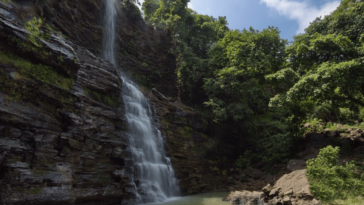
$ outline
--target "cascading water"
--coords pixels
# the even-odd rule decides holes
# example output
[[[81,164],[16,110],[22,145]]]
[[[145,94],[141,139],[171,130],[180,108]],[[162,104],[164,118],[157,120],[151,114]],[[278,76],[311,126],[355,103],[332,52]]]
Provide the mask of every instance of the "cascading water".
[[[114,0],[106,0],[105,3],[105,10],[104,21],[105,25],[104,30],[103,47],[103,51],[104,59],[109,61],[110,62],[114,65],[115,65],[115,56],[114,52],[115,36],[115,18],[117,13]]]
[[[132,155],[130,161],[132,176],[128,176],[132,181],[127,189],[127,192],[133,192],[134,196],[132,204],[155,203],[166,201],[169,198],[179,195],[178,183],[173,170],[170,160],[166,155],[163,140],[161,133],[156,127],[153,121],[153,113],[148,101],[138,89],[134,83],[121,74],[120,77],[123,82],[122,94],[125,108],[125,114],[128,126],[126,134],[129,141],[129,151]],[[115,22],[116,10],[114,0],[105,0],[105,6],[106,10],[105,17],[104,58],[115,65],[114,51],[115,33]]]
[[[124,77],[123,90],[123,95],[125,107],[126,118],[128,122],[128,129],[127,134],[129,137],[130,143],[130,147],[133,157],[135,178],[134,180],[138,186],[137,191],[138,195],[137,200],[138,203],[154,203],[164,201],[171,197],[178,195],[178,186],[170,160],[164,153],[163,139],[159,130],[155,126],[153,122],[152,111],[148,101],[132,82],[128,82]]]

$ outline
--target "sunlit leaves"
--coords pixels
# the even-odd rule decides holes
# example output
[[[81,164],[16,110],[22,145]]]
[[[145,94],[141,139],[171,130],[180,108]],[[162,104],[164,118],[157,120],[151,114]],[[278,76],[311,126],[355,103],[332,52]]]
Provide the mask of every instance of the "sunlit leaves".
[[[318,18],[306,29],[306,33],[295,36],[294,41],[286,50],[288,54],[287,66],[298,74],[299,78],[293,78],[292,81],[288,81],[284,74],[287,70],[285,69],[265,78],[279,87],[281,92],[285,92],[284,88],[289,88],[287,93],[281,95],[271,99],[270,106],[280,106],[287,109],[287,105],[298,104],[304,101],[313,100],[317,106],[325,103],[331,105],[333,109],[346,108],[353,110],[357,110],[359,106],[364,106],[364,64],[363,66],[364,47],[362,41],[363,36],[364,18],[363,19],[364,6],[363,2],[358,2],[351,0],[344,0],[339,8],[330,15],[325,17],[324,19]]]
[[[345,165],[339,166],[337,165],[339,156],[339,147],[334,147],[328,146],[328,147],[321,149],[316,159],[311,159],[306,162],[307,166],[307,175],[310,182],[310,189],[313,194],[318,197],[325,202],[332,201],[335,199],[345,199],[349,196],[353,196],[355,197],[361,194],[364,188],[362,183],[363,175],[358,174],[357,170],[358,168],[352,163],[346,163]]]
[[[266,89],[267,84],[264,76],[279,70],[284,63],[285,47],[286,42],[280,38],[278,29],[271,27],[260,32],[253,29],[241,31],[236,30],[228,32],[225,36],[214,45],[209,52],[211,69],[215,75],[205,79],[205,83],[204,88],[208,95],[210,100],[204,104],[211,107],[215,115],[217,120],[226,120],[230,119],[236,122],[246,119],[250,117],[264,112],[267,108],[267,104],[270,94]]]

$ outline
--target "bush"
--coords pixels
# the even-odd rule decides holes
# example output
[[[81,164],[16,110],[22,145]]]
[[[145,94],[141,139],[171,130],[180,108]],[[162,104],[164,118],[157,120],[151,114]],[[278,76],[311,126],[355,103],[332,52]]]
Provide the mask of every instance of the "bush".
[[[362,182],[364,175],[362,172],[353,162],[347,163],[343,166],[337,166],[339,155],[339,147],[334,147],[328,146],[328,147],[321,149],[316,159],[307,160],[307,176],[309,180],[310,184],[310,189],[312,193],[317,197],[324,202],[330,202],[339,199],[346,199],[349,197],[353,197],[358,196],[363,193],[364,189],[364,185]]]

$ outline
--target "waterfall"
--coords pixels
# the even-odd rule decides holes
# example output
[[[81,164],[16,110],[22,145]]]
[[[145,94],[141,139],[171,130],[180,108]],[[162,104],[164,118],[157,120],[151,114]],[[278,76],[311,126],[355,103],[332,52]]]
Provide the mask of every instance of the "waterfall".
[[[104,21],[105,25],[104,29],[103,48],[103,55],[104,59],[109,61],[110,62],[114,65],[115,65],[115,54],[114,50],[115,50],[114,46],[115,42],[115,18],[117,13],[114,0],[106,0],[105,3],[105,10]]]
[[[179,191],[178,182],[175,176],[169,157],[166,156],[163,138],[156,126],[153,119],[153,110],[148,101],[138,89],[137,85],[120,73],[123,84],[122,93],[125,109],[125,117],[127,124],[126,136],[130,146],[124,151],[130,153],[130,159],[125,159],[125,167],[129,166],[127,175],[131,181],[125,188],[126,192],[132,196],[127,203],[133,204],[156,203],[165,201],[168,199],[179,195]],[[114,0],[105,0],[105,18],[104,57],[115,65],[114,51],[115,35],[115,24],[116,10]]]
[[[134,181],[137,185],[137,203],[151,203],[162,202],[174,196],[177,196],[179,192],[177,180],[174,175],[174,171],[171,165],[170,159],[166,156],[165,152],[163,139],[160,131],[154,126],[153,119],[152,110],[147,100],[132,82],[131,82],[123,78],[123,96],[124,100],[126,117],[128,124],[127,134],[132,155],[134,167]]]

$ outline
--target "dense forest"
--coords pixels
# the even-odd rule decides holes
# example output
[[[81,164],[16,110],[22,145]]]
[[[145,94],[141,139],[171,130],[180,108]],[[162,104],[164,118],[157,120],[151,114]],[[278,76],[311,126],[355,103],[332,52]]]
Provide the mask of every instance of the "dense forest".
[[[241,30],[230,30],[225,16],[216,18],[206,15],[199,14],[187,7],[188,0],[146,0],[142,6],[145,21],[153,25],[168,29],[172,32],[174,46],[170,49],[177,57],[177,69],[179,97],[182,101],[203,111],[213,124],[223,127],[226,134],[222,144],[214,150],[217,156],[215,160],[221,163],[227,163],[226,157],[235,160],[234,166],[241,168],[247,167],[257,161],[269,164],[284,163],[297,154],[304,135],[312,130],[319,132],[337,129],[337,125],[345,127],[363,127],[364,111],[364,33],[364,1],[344,0],[334,12],[327,16],[319,17],[306,28],[304,33],[295,36],[293,43],[281,38],[279,28],[269,27],[261,31],[252,28]],[[332,193],[325,193],[323,199],[330,199]],[[350,148],[343,146],[342,151],[350,152]]]
[[[188,1],[167,1],[147,0],[143,5],[143,11],[145,20],[153,25],[169,29],[172,33],[174,44],[172,51],[178,58],[176,73],[178,77],[179,96],[183,102],[212,112],[214,122],[228,125],[233,129],[232,134],[238,138],[243,138],[247,135],[254,138],[256,142],[262,139],[267,143],[256,143],[265,146],[260,148],[271,151],[272,156],[280,153],[275,147],[284,147],[288,150],[281,150],[281,154],[288,153],[295,138],[302,135],[302,125],[308,122],[336,123],[351,124],[362,120],[364,111],[363,109],[364,79],[361,71],[363,50],[363,19],[362,15],[364,3],[350,0],[343,1],[338,9],[328,16],[318,18],[306,29],[304,34],[295,36],[293,43],[281,38],[279,28],[272,27],[259,31],[252,28],[241,30],[229,30],[227,21],[225,17],[214,18],[210,16],[198,14],[187,7]],[[284,155],[276,158],[283,159]],[[277,141],[283,145],[276,145]],[[272,140],[274,144],[268,142]]]

